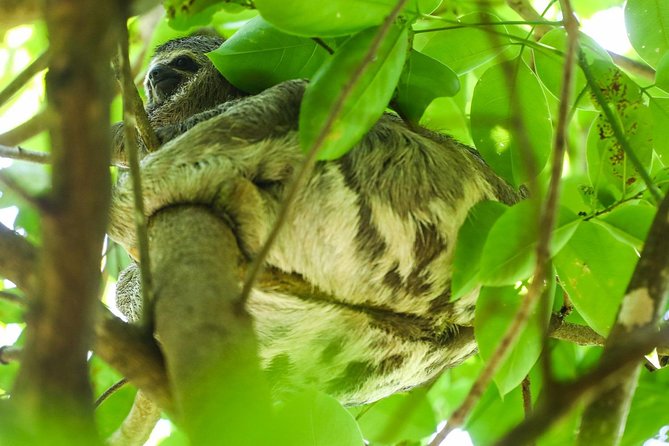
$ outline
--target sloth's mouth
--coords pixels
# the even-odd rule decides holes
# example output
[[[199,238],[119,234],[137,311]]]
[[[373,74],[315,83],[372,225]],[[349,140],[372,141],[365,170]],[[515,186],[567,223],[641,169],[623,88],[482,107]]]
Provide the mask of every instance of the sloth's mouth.
[[[170,76],[162,78],[153,84],[153,89],[155,96],[163,100],[173,94],[181,83],[181,78],[178,76]]]

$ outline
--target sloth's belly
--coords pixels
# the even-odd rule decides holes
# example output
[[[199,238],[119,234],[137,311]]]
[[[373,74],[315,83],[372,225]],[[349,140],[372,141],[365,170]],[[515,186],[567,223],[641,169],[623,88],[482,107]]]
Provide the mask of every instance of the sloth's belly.
[[[441,324],[429,319],[379,309],[293,297],[275,293],[255,292],[249,304],[258,337],[262,364],[276,393],[307,387],[312,387],[330,394],[345,404],[361,404],[370,402],[429,381],[445,368],[457,365],[476,351],[472,329]]]

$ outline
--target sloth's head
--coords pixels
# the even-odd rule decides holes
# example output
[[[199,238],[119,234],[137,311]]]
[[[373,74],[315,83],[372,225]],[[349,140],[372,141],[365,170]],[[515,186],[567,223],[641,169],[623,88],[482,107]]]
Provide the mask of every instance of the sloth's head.
[[[217,70],[205,54],[216,49],[223,43],[223,38],[211,36],[198,35],[170,40],[157,48],[148,68],[144,83],[144,87],[147,99],[147,112],[160,122],[153,122],[159,125],[172,124],[179,122],[196,113],[212,108],[221,103],[242,96],[241,92],[231,85]]]

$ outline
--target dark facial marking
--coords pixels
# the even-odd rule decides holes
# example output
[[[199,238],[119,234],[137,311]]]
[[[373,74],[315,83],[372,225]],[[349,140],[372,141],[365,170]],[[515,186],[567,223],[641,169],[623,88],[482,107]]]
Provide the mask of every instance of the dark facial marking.
[[[169,66],[182,71],[192,72],[196,72],[200,69],[200,65],[196,62],[190,57],[186,55],[178,56],[168,63]]]

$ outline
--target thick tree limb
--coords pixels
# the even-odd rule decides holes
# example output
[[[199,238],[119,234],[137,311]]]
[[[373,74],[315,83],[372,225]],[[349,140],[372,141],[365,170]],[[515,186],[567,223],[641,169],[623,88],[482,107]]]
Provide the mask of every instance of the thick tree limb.
[[[168,413],[174,413],[174,408],[170,391],[168,387],[164,361],[161,353],[153,338],[149,336],[137,326],[125,323],[118,319],[105,309],[101,309],[99,317],[95,327],[96,338],[94,348],[95,353],[125,376],[131,383],[140,389],[152,400]]]
[[[265,444],[259,439],[262,431],[257,424],[269,417],[269,391],[262,378],[257,357],[257,348],[250,318],[239,305],[239,289],[236,269],[242,259],[234,235],[224,222],[204,207],[178,206],[162,210],[151,219],[149,229],[151,242],[150,251],[155,281],[156,299],[154,307],[156,336],[160,339],[167,366],[170,385],[175,397],[176,412],[193,444]],[[242,432],[243,437],[233,436]]]
[[[106,223],[106,211],[110,200],[109,145],[108,123],[111,92],[108,65],[114,40],[109,25],[109,18],[116,16],[115,2],[97,2],[90,0],[48,0],[43,7],[49,32],[52,59],[46,79],[53,148],[53,176],[52,193],[48,200],[48,209],[42,221],[44,243],[40,263],[39,280],[27,317],[26,342],[20,370],[13,392],[13,403],[22,421],[34,434],[35,443],[70,441],[79,444],[98,444],[92,413],[92,397],[87,368],[87,354],[91,346],[94,313],[100,281],[99,263]]]

